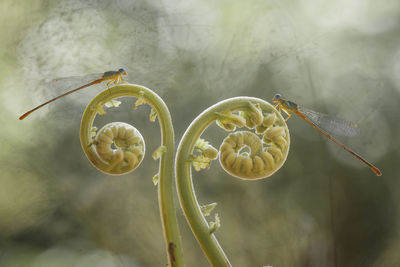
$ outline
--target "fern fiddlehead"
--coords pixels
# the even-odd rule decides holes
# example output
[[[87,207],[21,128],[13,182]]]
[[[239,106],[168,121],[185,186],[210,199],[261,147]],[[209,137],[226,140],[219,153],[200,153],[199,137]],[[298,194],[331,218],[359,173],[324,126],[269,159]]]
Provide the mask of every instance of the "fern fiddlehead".
[[[115,102],[115,98],[126,97],[136,97],[137,99],[135,106],[147,103],[152,109],[149,120],[153,121],[158,118],[161,131],[161,145],[156,154],[155,158],[160,160],[158,176],[158,191],[161,219],[164,232],[165,246],[168,256],[168,266],[173,267],[183,266],[183,262],[182,249],[173,198],[173,171],[174,149],[174,132],[169,111],[162,99],[150,89],[137,85],[125,84],[113,87],[98,94],[87,106],[82,118],[80,133],[80,138],[82,147],[90,162],[98,169],[108,174],[117,175],[128,173],[138,167],[143,158],[145,150],[145,144],[142,136],[137,129],[128,124],[121,122],[113,122],[105,125],[98,131],[93,125],[96,115],[105,113],[103,106]]]
[[[215,221],[208,223],[204,215],[204,208],[198,204],[193,185],[191,166],[196,170],[207,169],[210,165],[210,161],[219,156],[219,160],[222,166],[229,174],[242,179],[250,180],[266,178],[276,172],[284,163],[288,154],[290,143],[289,131],[283,117],[271,104],[258,98],[246,97],[237,97],[222,101],[212,106],[199,115],[191,124],[180,141],[175,162],[177,184],[179,199],[187,220],[202,249],[213,266],[232,266],[214,235],[215,230],[219,227],[220,219],[216,214]],[[228,135],[221,144],[219,152],[201,138],[201,134],[214,122],[226,131],[233,131],[237,128],[246,128]],[[246,146],[249,151],[243,151]]]

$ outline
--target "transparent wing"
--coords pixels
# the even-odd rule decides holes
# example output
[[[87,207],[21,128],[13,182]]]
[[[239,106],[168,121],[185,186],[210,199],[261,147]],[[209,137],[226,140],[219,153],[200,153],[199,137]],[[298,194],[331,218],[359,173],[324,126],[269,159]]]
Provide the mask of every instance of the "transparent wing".
[[[31,92],[32,106],[34,108],[46,102],[67,92],[80,87],[102,77],[103,73],[96,73],[92,74],[88,74],[83,76],[74,76],[49,80],[42,80],[35,84],[33,82],[29,85],[34,88]],[[85,88],[81,91],[75,92],[51,103],[40,108],[44,114],[43,110],[50,110],[55,111],[64,116],[69,115],[71,118],[74,113],[78,114],[81,111],[75,107],[87,105],[92,97],[97,94],[99,88],[105,89],[106,87],[102,84],[97,86],[95,85]],[[96,88],[90,88],[92,87],[98,87]],[[86,89],[92,89],[90,90],[84,90]]]
[[[94,74],[89,74],[81,76],[75,76],[58,78],[48,81],[44,81],[39,84],[40,89],[43,93],[44,97],[54,97],[61,94],[91,82],[102,77],[103,73],[92,73]]]
[[[65,77],[48,80],[44,80],[40,81],[37,85],[33,85],[35,89],[33,91],[33,103],[37,105],[63,94],[69,91],[91,82],[102,77],[103,73],[94,73],[81,76],[77,76]],[[82,90],[67,96],[65,98],[62,102],[70,100],[77,104],[81,105],[87,103],[90,98],[89,97],[88,93],[85,92],[94,90],[95,93],[97,89],[89,87]],[[92,86],[96,87],[96,85]]]
[[[332,116],[307,109],[303,107],[298,107],[299,112],[300,112],[318,126],[326,131],[336,135],[343,136],[355,136],[359,134],[360,130],[357,123],[352,122],[348,121]]]

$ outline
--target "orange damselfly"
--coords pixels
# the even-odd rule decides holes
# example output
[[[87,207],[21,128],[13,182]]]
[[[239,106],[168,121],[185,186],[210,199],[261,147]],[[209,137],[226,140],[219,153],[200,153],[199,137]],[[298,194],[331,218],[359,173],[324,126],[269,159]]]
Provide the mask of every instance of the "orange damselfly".
[[[25,118],[33,112],[54,101],[65,96],[82,89],[108,80],[107,85],[108,89],[111,83],[118,84],[124,81],[122,77],[122,75],[127,75],[126,71],[121,68],[117,71],[108,71],[98,75],[100,77],[92,81],[72,90],[68,91],[65,93],[53,98],[34,108],[28,111],[19,117],[19,120],[23,120]]]
[[[357,124],[328,115],[324,114],[311,110],[305,108],[300,106],[293,102],[283,99],[280,94],[276,94],[272,100],[279,112],[283,112],[287,115],[286,122],[290,117],[294,113],[304,120],[326,137],[338,145],[343,149],[349,153],[369,167],[377,176],[381,176],[382,172],[376,167],[370,163],[358,154],[331,136],[325,131],[342,136],[354,136],[359,133],[359,129]]]

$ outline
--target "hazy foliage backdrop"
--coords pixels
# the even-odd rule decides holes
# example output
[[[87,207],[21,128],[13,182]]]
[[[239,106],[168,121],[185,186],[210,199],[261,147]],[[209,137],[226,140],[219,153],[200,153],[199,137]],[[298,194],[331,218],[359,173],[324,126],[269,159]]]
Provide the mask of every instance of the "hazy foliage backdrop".
[[[112,178],[94,169],[86,159],[79,143],[80,116],[85,106],[105,85],[93,87],[52,104],[23,121],[17,120],[20,114],[60,92],[62,88],[49,89],[47,81],[59,77],[77,76],[125,67],[129,74],[128,81],[151,88],[163,98],[170,109],[174,124],[177,144],[188,125],[203,110],[220,100],[239,95],[255,96],[269,101],[276,92],[304,106],[357,122],[361,125],[361,136],[341,140],[382,169],[383,177],[377,177],[367,168],[320,135],[299,118],[290,118],[291,148],[287,161],[280,171],[264,181],[245,182],[229,177],[215,161],[210,170],[196,173],[195,184],[199,200],[202,204],[217,202],[222,225],[216,234],[234,266],[257,266],[272,265],[276,267],[319,266],[400,266],[399,211],[399,173],[400,17],[399,0],[300,1],[256,0],[251,1],[175,0],[88,0],[36,0],[24,1],[0,0],[0,92],[1,96],[0,169],[0,266],[56,267],[61,266],[164,266],[166,261],[158,212],[157,193],[151,179],[157,170],[157,162],[152,160],[151,153],[161,144],[158,124],[148,122],[149,108],[144,106],[132,112],[132,100],[124,101],[122,107],[104,117],[101,121],[123,121],[134,124],[144,135],[148,152],[141,167],[132,174]],[[177,202],[186,266],[209,266],[191,234]],[[226,133],[214,126],[204,135],[217,148]]]

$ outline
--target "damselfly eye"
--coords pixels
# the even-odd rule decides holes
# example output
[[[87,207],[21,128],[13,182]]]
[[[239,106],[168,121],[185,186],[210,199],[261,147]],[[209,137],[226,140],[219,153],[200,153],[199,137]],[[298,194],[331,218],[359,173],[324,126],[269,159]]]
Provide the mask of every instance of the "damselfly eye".
[[[120,73],[126,75],[126,71],[122,68],[121,68],[117,71]]]
[[[275,94],[272,100],[273,101],[275,101],[281,99],[281,95],[279,94]]]

